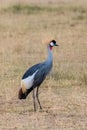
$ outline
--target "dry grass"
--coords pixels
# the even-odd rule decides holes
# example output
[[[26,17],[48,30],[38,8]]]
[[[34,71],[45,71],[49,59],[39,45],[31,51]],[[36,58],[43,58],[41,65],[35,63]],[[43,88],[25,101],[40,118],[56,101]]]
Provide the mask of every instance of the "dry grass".
[[[66,2],[62,1],[57,1],[55,0],[52,5],[52,2],[44,2],[40,3],[37,1],[33,6],[33,3],[29,5],[23,4],[19,2],[18,4],[10,4],[7,1],[3,7],[4,8],[0,8],[0,73],[1,71],[0,80],[0,130],[61,130],[87,130],[87,7],[86,9],[87,2],[84,0],[83,4],[81,4],[81,0],[77,3],[75,1],[71,1],[67,0]],[[26,100],[22,101],[18,100],[18,89],[19,91],[21,77],[25,70],[30,66],[45,59],[47,55],[46,45],[41,43],[50,36],[54,37],[60,45],[59,48],[54,48],[53,52],[54,54],[54,65],[52,73],[45,81],[40,88],[40,96],[43,107],[43,113],[38,110],[35,114],[33,111],[32,94],[30,94]]]

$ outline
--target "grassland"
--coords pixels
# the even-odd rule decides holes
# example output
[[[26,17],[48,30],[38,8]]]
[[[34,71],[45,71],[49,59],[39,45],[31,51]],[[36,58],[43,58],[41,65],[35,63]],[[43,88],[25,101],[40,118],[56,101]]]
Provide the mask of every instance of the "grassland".
[[[11,3],[7,2],[0,7],[0,73],[1,71],[0,78],[0,130],[87,130],[87,4],[86,0],[84,2],[78,1],[80,2],[72,1],[64,2],[54,0],[56,1],[52,2],[44,3],[39,3],[36,1],[30,4],[25,2],[21,3]],[[46,44],[42,44],[50,37],[53,37],[58,42],[60,46],[53,49],[54,59],[54,64],[53,69],[51,74],[45,81],[40,88],[40,98],[43,108],[43,112],[38,111],[34,114],[33,109],[32,95],[31,93],[25,101],[20,101],[18,98],[18,92],[20,85],[21,76],[28,67],[36,63],[43,61],[47,55]]]

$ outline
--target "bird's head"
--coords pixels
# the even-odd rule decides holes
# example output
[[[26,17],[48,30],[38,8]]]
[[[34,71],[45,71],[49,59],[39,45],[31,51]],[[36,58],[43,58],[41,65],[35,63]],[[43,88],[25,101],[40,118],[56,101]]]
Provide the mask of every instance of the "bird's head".
[[[24,93],[21,87],[18,94],[18,98],[21,99],[26,99],[27,95],[25,91]]]
[[[51,40],[49,44],[50,49],[51,51],[54,46],[58,46],[58,45],[55,40]]]

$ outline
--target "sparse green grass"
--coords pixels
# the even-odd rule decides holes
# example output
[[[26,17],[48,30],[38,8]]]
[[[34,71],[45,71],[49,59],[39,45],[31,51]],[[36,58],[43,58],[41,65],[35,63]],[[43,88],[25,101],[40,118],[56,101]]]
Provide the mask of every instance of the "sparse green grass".
[[[11,130],[9,129],[18,130],[52,130],[83,130],[87,129],[87,95],[87,34],[86,36],[87,30],[87,8],[82,5],[76,4],[76,1],[73,5],[68,3],[67,4],[61,3],[63,4],[49,4],[45,5],[31,4],[18,4],[10,5],[4,8],[0,8],[0,130]],[[46,45],[41,43],[50,36],[55,38],[60,46],[53,49],[54,63],[52,73],[45,81],[40,88],[40,99],[43,106],[43,112],[39,112],[34,113],[33,110],[32,94],[30,94],[26,100],[22,101],[18,100],[18,92],[20,85],[21,78],[26,69],[34,64],[42,61],[46,58],[47,54]]]
[[[86,72],[82,73],[82,74],[80,78],[81,82],[86,85],[87,85],[87,72]]]
[[[63,14],[70,11],[71,12],[82,14],[87,14],[87,8],[82,6],[74,5],[72,6],[71,4],[70,6],[64,5],[66,6],[62,5],[57,6],[55,5],[56,6],[49,5],[51,6],[47,5],[48,6],[44,5],[46,6],[37,5],[33,5],[27,4],[28,5],[24,4],[26,5],[20,4],[15,4],[15,5],[7,7],[7,8],[2,9],[2,11],[10,13],[10,12],[19,14],[20,13],[24,13],[31,14],[35,13],[33,14],[44,12],[48,12],[52,13],[53,12],[57,12],[59,14]]]
[[[3,9],[4,12],[8,12],[11,13],[9,12],[16,13],[22,13],[31,14],[35,14],[43,12],[50,12],[50,13],[54,11],[55,12],[57,12],[62,13],[63,9],[62,7],[54,7],[50,6],[52,7],[48,6],[41,6],[35,5],[37,6],[33,5],[29,5],[15,4],[17,5],[10,6],[7,8]]]

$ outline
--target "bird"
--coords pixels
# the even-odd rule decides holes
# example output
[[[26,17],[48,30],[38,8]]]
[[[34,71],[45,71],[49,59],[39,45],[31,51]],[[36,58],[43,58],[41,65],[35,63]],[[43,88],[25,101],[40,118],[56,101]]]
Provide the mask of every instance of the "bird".
[[[42,108],[39,98],[39,93],[38,95],[39,88],[42,83],[50,72],[52,68],[53,64],[53,55],[52,50],[54,46],[58,46],[57,42],[54,40],[50,40],[48,44],[47,43],[48,54],[47,59],[44,61],[40,63],[38,63],[34,65],[25,71],[25,72],[22,77],[21,82],[21,86],[19,90],[18,97],[20,99],[26,99],[29,94],[33,91],[33,97],[34,111],[36,111],[36,104],[35,99],[37,99],[38,104],[40,108],[41,111],[42,109]],[[36,91],[36,95],[35,92],[35,88],[37,88]]]

